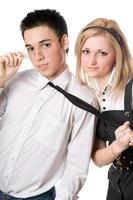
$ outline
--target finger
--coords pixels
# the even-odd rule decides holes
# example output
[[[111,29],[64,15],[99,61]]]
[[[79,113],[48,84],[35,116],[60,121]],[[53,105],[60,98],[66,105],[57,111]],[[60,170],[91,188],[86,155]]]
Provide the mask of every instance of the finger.
[[[129,126],[130,126],[130,122],[128,121],[127,121],[122,125]]]
[[[117,132],[115,135],[117,140],[118,139],[119,139],[125,136],[125,135],[124,131],[120,131],[122,132]]]
[[[120,132],[116,134],[116,139],[120,140],[123,139],[123,140],[129,138],[129,141],[132,137],[133,139],[133,131],[129,128],[125,129],[125,130]]]
[[[8,56],[10,60],[9,68],[10,67],[17,67],[18,65],[19,60],[18,55],[16,52],[11,52],[13,53],[9,53]]]
[[[129,146],[133,146],[133,138],[132,138],[129,143]]]
[[[24,58],[24,56],[21,52],[17,52],[17,56],[18,60],[17,59],[18,63],[17,61],[17,66],[20,66]]]
[[[130,137],[130,141],[133,141],[133,134],[128,137]]]
[[[13,66],[14,64],[14,62],[13,53],[8,53],[5,57],[5,61],[6,67]]]
[[[129,136],[132,137],[133,135],[133,130],[129,128],[128,128],[123,131],[123,132]]]
[[[129,122],[125,122],[124,124],[118,127],[115,131],[115,133],[118,133],[125,130],[125,129],[129,128]]]
[[[5,67],[9,65],[10,61],[9,57],[6,55],[0,57],[0,61],[1,65],[5,66]]]
[[[0,79],[3,79],[5,76],[6,75],[5,64],[1,63],[0,64]]]

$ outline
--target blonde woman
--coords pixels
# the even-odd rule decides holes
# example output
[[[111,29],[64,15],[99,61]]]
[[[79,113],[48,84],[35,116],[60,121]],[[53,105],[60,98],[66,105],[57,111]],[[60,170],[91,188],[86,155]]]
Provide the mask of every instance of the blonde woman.
[[[82,29],[79,34],[76,42],[75,49],[77,60],[77,76],[81,83],[86,84],[90,87],[96,96],[99,104],[100,112],[110,120],[122,125],[116,130],[104,122],[99,120],[97,128],[96,138],[92,157],[96,165],[103,166],[112,163],[108,174],[109,180],[109,184],[107,196],[107,200],[132,200],[133,196],[133,133],[131,128],[133,123],[132,112],[132,78],[133,72],[132,57],[128,47],[126,39],[124,35],[116,21],[102,18],[98,18],[91,22]]]

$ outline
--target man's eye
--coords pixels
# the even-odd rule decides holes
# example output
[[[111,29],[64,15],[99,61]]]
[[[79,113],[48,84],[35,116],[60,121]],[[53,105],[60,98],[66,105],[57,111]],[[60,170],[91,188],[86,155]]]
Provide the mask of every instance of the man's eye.
[[[51,43],[45,43],[41,45],[43,46],[41,47],[45,48],[49,48],[51,45]]]
[[[28,53],[29,52],[31,52],[35,49],[32,47],[31,47],[27,48]]]

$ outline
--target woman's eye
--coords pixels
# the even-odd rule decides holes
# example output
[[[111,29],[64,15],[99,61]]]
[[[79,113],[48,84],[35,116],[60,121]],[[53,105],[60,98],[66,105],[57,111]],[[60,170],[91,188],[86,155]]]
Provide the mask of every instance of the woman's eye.
[[[105,52],[99,52],[100,55],[105,56],[108,54]]]
[[[89,50],[85,49],[81,51],[83,52],[81,53],[85,54],[89,54],[91,52]]]

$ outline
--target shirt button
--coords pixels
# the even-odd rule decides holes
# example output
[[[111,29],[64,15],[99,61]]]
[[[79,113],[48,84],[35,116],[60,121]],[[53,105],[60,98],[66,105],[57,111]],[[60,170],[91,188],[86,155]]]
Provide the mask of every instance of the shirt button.
[[[104,95],[105,95],[105,92],[101,93]]]
[[[120,189],[118,189],[116,190],[120,193],[121,192]]]
[[[130,161],[130,165],[132,165],[133,163],[133,161]]]
[[[107,109],[105,108],[107,107],[103,107],[103,110]]]
[[[105,99],[102,100],[105,101]]]

